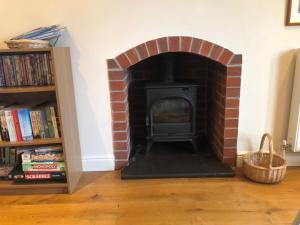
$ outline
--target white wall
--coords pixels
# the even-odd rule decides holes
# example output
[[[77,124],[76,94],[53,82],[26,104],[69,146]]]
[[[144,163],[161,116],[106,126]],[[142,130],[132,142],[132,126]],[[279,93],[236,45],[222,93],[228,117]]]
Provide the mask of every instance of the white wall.
[[[78,113],[82,154],[85,170],[108,170],[113,168],[113,158],[111,142],[111,122],[106,64],[105,59],[114,57],[120,53],[140,43],[163,36],[176,35],[186,35],[206,39],[230,49],[236,53],[242,53],[244,62],[243,67],[239,130],[238,151],[242,151],[257,148],[261,136],[264,131],[272,131],[277,145],[286,134],[291,90],[290,91],[294,66],[294,49],[300,46],[300,28],[288,28],[284,27],[285,5],[286,0],[220,0],[216,1],[206,0],[166,0],[162,1],[154,0],[66,0],[16,0],[12,1],[0,0],[0,42],[20,33],[41,26],[59,23],[68,27],[68,31],[59,42],[59,46],[70,46],[72,56],[77,108]],[[4,43],[0,43],[1,47],[5,47]]]

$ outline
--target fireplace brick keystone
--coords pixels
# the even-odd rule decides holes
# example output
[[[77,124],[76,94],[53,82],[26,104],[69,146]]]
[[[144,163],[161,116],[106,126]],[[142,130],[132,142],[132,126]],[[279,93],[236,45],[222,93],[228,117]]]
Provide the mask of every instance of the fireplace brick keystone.
[[[148,51],[150,55],[150,56],[157,55],[158,53],[157,45],[156,40],[153,40],[146,42],[146,44]]]
[[[170,37],[168,38],[169,40],[169,48],[171,52],[175,52],[179,51],[179,37]]]
[[[192,38],[191,37],[187,37],[183,36],[185,37],[181,37],[181,48],[180,50],[184,52],[189,52]]]

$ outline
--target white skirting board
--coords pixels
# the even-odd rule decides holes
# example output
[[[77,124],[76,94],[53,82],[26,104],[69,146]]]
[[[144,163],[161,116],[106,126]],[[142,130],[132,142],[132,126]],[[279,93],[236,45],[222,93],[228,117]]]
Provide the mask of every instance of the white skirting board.
[[[90,157],[84,157],[82,161],[83,165],[83,171],[113,171],[115,167],[114,158],[114,157],[93,156],[92,156],[88,156]]]
[[[288,164],[288,166],[294,167],[295,166],[300,166],[300,153],[298,152],[287,152],[285,158],[287,160]],[[237,158],[237,167],[241,167],[242,165],[242,158],[243,154],[247,153],[245,152],[239,152]]]
[[[88,157],[83,158],[83,170],[86,171],[113,171],[115,167],[114,162],[114,158],[112,157],[92,156]],[[300,153],[291,152],[287,152],[286,155],[286,159],[288,162],[288,166],[300,166]],[[240,152],[238,153],[237,162],[237,167],[241,167],[242,163],[242,155],[246,153],[244,152]]]

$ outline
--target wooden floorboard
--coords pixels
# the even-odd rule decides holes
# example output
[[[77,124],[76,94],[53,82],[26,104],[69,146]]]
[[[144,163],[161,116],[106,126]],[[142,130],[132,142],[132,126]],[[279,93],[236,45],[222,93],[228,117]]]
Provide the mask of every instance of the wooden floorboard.
[[[282,183],[275,185],[256,184],[248,181],[240,175],[234,178],[157,179],[149,180],[119,180],[120,172],[85,173],[81,180],[79,189],[73,194],[32,195],[0,196],[0,225],[33,225],[37,224],[74,225],[83,225],[87,224],[98,225],[195,225],[278,225],[290,225],[300,207],[300,168],[288,169],[287,177]]]

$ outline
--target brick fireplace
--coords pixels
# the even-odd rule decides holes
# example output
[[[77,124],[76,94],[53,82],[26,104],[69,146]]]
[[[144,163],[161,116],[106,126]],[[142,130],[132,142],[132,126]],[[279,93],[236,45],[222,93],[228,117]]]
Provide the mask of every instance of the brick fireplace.
[[[198,84],[197,123],[197,130],[200,137],[206,134],[212,149],[221,161],[233,165],[236,160],[240,90],[242,61],[242,55],[236,54],[225,48],[211,42],[195,38],[183,36],[173,36],[152,40],[134,47],[112,59],[107,60],[111,103],[112,115],[113,147],[115,159],[115,168],[120,169],[127,165],[130,153],[134,140],[141,139],[146,136],[146,129],[145,120],[146,116],[145,97],[142,86],[144,81],[151,81],[159,79],[159,66],[160,57],[167,53],[173,53],[176,60],[176,71],[175,78],[179,80],[184,79]]]

